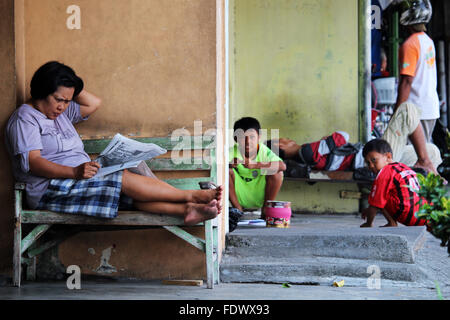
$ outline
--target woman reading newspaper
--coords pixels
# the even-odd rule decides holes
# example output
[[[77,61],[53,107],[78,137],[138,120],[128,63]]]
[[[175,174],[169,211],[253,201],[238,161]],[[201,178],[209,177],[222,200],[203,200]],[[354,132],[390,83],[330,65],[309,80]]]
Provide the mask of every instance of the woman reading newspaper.
[[[100,107],[101,102],[99,98],[83,89],[84,83],[71,68],[60,63],[52,61],[45,64],[36,71],[31,80],[31,100],[19,107],[11,116],[6,127],[6,145],[12,161],[15,180],[26,183],[26,198],[29,208],[72,214],[79,214],[107,218],[116,218],[118,209],[129,209],[134,208],[152,213],[159,213],[183,216],[186,224],[191,225],[216,217],[220,210],[222,187],[208,190],[179,190],[158,179],[133,173],[125,169],[101,176],[96,175],[101,166],[98,162],[92,161],[84,149],[83,144],[73,125],[78,122],[85,120]]]

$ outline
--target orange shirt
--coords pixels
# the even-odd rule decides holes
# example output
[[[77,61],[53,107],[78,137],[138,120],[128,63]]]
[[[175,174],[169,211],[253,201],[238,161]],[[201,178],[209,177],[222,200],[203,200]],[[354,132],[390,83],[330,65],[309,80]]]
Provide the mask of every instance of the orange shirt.
[[[437,92],[437,80],[436,53],[433,41],[425,32],[419,32],[411,35],[403,44],[400,49],[399,58],[400,74],[414,77],[409,97],[407,101],[416,104],[422,112],[421,117],[422,120],[435,119],[439,118],[440,114],[439,105],[439,98]]]

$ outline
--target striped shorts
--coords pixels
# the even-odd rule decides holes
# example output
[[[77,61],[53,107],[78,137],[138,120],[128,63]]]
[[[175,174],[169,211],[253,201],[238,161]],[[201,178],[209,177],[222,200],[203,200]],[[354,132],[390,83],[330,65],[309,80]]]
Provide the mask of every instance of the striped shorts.
[[[129,197],[120,193],[122,184],[122,177],[123,171],[119,171],[102,177],[81,180],[67,179],[51,179],[48,187],[41,199],[37,207],[38,210],[47,210],[55,212],[71,214],[78,214],[103,218],[116,218],[118,210],[133,210],[133,200]]]

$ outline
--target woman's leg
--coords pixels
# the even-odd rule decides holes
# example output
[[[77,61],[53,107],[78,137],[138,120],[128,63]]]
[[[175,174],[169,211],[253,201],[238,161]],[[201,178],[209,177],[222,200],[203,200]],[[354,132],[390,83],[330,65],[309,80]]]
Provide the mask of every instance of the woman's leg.
[[[184,223],[187,225],[194,225],[207,220],[215,218],[219,212],[218,207],[217,200],[213,199],[209,204],[189,203],[155,202],[135,202],[134,204],[137,209],[151,213],[155,213],[172,215],[176,215],[184,218]]]
[[[209,203],[214,199],[220,202],[222,194],[222,188],[220,185],[218,189],[200,190],[181,190],[174,187],[161,180],[132,173],[127,170],[124,170],[122,178],[122,192],[133,199],[139,202],[158,202],[193,203]]]

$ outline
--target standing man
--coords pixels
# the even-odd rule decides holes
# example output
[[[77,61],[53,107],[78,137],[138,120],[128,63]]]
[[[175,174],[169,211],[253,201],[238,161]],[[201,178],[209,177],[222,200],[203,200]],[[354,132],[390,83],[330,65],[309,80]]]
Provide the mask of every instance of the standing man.
[[[404,102],[412,103],[420,109],[421,113],[420,117],[425,137],[426,142],[430,142],[433,131],[436,121],[440,116],[439,103],[439,99],[437,91],[437,80],[436,53],[434,44],[432,39],[425,33],[426,29],[425,25],[431,20],[432,12],[432,8],[429,0],[404,0],[400,2],[401,8],[400,24],[406,27],[410,35],[408,39],[404,42],[400,49],[399,57],[400,77],[397,100],[395,110]]]

